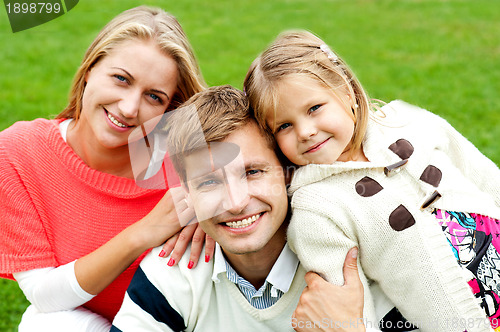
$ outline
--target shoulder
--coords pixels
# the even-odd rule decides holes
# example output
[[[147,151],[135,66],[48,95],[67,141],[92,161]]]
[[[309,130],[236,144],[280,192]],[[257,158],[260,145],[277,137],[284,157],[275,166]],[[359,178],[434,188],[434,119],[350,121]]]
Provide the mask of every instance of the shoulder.
[[[211,285],[212,281],[211,277],[213,269],[212,261],[208,264],[202,263],[198,264],[196,268],[192,269],[187,269],[189,255],[185,254],[177,265],[171,267],[167,265],[168,258],[162,258],[158,256],[161,246],[152,250],[142,261],[134,277],[130,286],[128,292],[140,292],[150,298],[150,294],[156,294],[162,298],[175,302],[181,299],[191,301],[194,296],[201,296]],[[185,251],[187,252],[191,251],[189,247]],[[146,293],[141,289],[147,289]]]
[[[132,280],[127,290],[126,300],[114,323],[121,325],[125,322],[128,311],[135,311],[134,316],[139,317],[146,313],[147,318],[152,316],[156,323],[160,322],[168,325],[174,330],[183,330],[186,322],[190,320],[192,315],[196,316],[198,311],[193,309],[198,303],[202,308],[207,306],[212,286],[211,273],[213,264],[200,264],[192,270],[187,268],[189,255],[184,255],[178,265],[170,267],[167,264],[168,259],[158,257],[161,246],[154,249],[143,259]],[[137,308],[141,308],[141,313],[137,312]]]
[[[41,118],[30,121],[20,121],[16,122],[9,127],[4,130],[0,132],[0,137],[10,137],[23,134],[23,135],[30,134],[35,135],[40,134],[47,130],[49,130],[52,128],[56,128],[61,121],[62,120],[52,120]]]
[[[383,124],[385,122],[389,122],[389,124],[396,124],[405,125],[419,123],[430,124],[436,122],[447,122],[442,117],[432,112],[420,107],[401,100],[394,100],[383,106],[380,110],[382,112],[375,112],[376,116],[374,118]]]
[[[8,128],[0,132],[0,163],[6,167],[25,168],[32,164],[36,165],[47,152],[53,148],[59,139],[63,142],[60,136],[58,126],[60,120],[37,119],[32,121],[23,121],[17,122]]]
[[[293,209],[301,209],[305,211],[310,211],[316,215],[322,215],[329,216],[332,207],[339,208],[353,199],[349,193],[354,187],[354,173],[363,172],[362,170],[355,170],[345,165],[315,165],[311,164],[300,168],[301,170],[293,180],[288,193],[293,194],[291,201],[291,205]],[[308,176],[308,173],[315,174],[315,177]],[[338,171],[339,168],[347,168],[343,171]]]
[[[58,131],[58,126],[61,120],[50,120],[41,118],[31,121],[19,121],[4,130],[0,132],[0,144],[3,150],[4,149],[16,151],[28,149],[29,150],[33,150],[33,146],[45,144],[48,138],[49,137]]]

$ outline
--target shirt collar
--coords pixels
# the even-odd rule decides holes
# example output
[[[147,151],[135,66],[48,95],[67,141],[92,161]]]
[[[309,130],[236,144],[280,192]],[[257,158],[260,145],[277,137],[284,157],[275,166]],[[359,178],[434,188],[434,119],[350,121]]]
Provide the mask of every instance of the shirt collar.
[[[291,250],[286,243],[283,249],[266,279],[267,282],[271,284],[273,288],[278,289],[284,293],[288,291],[295,275],[299,262],[298,258]],[[212,276],[212,280],[216,283],[220,282],[218,275],[221,273],[227,273],[226,260],[218,243],[216,243],[214,258],[214,268]]]

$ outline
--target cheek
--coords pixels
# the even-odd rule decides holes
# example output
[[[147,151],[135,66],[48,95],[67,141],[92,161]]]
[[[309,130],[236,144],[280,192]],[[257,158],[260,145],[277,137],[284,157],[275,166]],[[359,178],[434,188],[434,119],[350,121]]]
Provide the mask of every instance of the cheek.
[[[281,169],[278,171],[274,171],[267,175],[259,181],[249,181],[249,192],[253,195],[260,197],[263,201],[271,203],[275,202],[276,204],[279,202],[286,201],[287,199],[285,180],[284,175]],[[282,166],[275,166],[278,167]]]
[[[296,158],[297,152],[297,147],[296,140],[292,134],[283,134],[285,135],[280,135],[276,137],[276,141],[279,147],[282,152],[287,158],[291,160]]]

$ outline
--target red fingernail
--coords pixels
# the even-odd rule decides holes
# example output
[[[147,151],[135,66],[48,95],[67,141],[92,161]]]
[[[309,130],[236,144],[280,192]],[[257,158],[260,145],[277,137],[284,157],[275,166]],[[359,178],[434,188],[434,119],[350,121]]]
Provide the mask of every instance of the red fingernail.
[[[189,261],[188,265],[188,269],[192,269],[193,265],[194,267],[194,262],[193,261]]]
[[[175,264],[175,260],[171,258],[170,258],[169,262],[166,264],[169,266],[173,266]]]
[[[164,257],[166,253],[164,250],[161,250],[159,254],[159,257]]]
[[[205,255],[205,262],[207,262],[208,263],[210,259],[210,255]]]

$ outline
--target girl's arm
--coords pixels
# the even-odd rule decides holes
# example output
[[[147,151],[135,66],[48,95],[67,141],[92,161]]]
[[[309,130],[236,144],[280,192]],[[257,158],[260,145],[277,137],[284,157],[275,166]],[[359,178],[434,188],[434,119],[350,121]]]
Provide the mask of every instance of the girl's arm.
[[[445,120],[439,117],[435,117],[442,129],[441,133],[446,134],[448,141],[448,145],[443,147],[456,167],[481,190],[491,195],[495,200],[497,206],[500,207],[500,170],[497,165],[482,153],[466,138],[462,135]]]
[[[288,227],[287,234],[288,243],[290,247],[297,255],[301,263],[307,271],[315,272],[325,280],[337,286],[342,286],[345,282],[343,274],[343,268],[344,260],[349,250],[354,247],[360,248],[355,236],[348,236],[337,226],[329,219],[317,213],[320,209],[314,209],[317,211],[310,211],[309,209],[293,208],[292,219]],[[372,299],[372,295],[368,287],[368,280],[358,259],[357,261],[359,276],[364,289],[364,303],[363,318],[373,322],[376,320],[375,311]],[[349,218],[342,215],[342,211],[339,208],[339,218]]]

